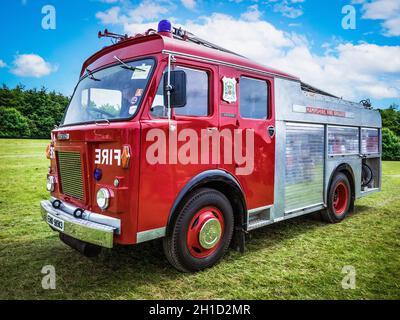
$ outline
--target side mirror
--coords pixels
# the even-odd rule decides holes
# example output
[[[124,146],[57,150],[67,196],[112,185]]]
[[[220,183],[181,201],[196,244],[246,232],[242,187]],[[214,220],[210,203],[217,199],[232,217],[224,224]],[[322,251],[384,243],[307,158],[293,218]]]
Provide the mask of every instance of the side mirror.
[[[170,108],[180,108],[186,106],[186,73],[182,70],[175,70],[170,72],[170,87],[168,87],[168,73],[164,73],[164,105],[168,107],[168,90],[170,93]]]

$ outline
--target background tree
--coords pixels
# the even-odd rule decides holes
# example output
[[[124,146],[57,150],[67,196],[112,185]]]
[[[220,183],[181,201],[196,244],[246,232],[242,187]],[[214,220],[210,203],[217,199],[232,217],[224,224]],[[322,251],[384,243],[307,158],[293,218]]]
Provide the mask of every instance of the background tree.
[[[10,114],[10,111],[5,111],[5,109],[12,108],[25,118],[28,124],[29,133],[28,136],[32,138],[50,138],[50,132],[54,127],[54,125],[59,124],[62,119],[65,109],[69,102],[69,98],[53,91],[48,92],[46,88],[26,90],[23,85],[18,85],[12,89],[3,84],[2,88],[0,88],[0,112],[6,112],[6,114]],[[2,137],[10,137],[15,135],[12,124],[5,126],[3,125]],[[5,132],[7,127],[11,130],[9,133]],[[14,114],[15,117],[19,117]]]
[[[395,104],[392,104],[389,108],[385,109],[379,109],[380,114],[381,112],[382,122],[382,126],[389,129],[395,133],[399,138],[400,136],[400,113],[399,106]]]
[[[383,128],[382,131],[382,146],[383,152],[382,156],[383,160],[392,160],[399,161],[400,159],[400,137],[397,136],[393,131],[388,128]]]
[[[29,122],[19,111],[14,108],[4,108],[0,107],[0,137],[4,138],[5,137],[12,138],[29,137],[30,135]]]

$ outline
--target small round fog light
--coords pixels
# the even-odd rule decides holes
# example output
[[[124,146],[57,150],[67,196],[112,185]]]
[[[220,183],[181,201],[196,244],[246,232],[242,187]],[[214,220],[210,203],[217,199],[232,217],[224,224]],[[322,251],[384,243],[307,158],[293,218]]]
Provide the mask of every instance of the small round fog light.
[[[48,176],[47,179],[46,187],[47,191],[52,192],[54,191],[55,185],[55,180],[54,176]]]
[[[109,190],[105,188],[100,188],[97,193],[96,198],[97,204],[100,208],[104,210],[105,209],[109,206],[110,194]]]

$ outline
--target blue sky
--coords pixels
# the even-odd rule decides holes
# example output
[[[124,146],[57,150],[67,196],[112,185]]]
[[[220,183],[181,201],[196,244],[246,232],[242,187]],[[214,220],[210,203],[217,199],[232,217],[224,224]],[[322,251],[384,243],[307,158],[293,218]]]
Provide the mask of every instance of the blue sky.
[[[168,18],[204,38],[250,57],[259,62],[299,76],[306,82],[348,99],[357,100],[370,97],[376,107],[385,107],[394,102],[400,105],[400,0],[334,0],[328,1],[306,0],[272,0],[260,1],[153,0],[132,1],[126,0],[73,0],[69,1],[51,0],[4,0],[0,15],[0,24],[3,36],[0,52],[0,82],[12,87],[21,82],[28,87],[45,87],[70,95],[77,81],[82,63],[89,56],[110,42],[106,39],[97,39],[97,31],[106,28],[118,32],[133,33],[143,31],[150,27],[156,28],[158,19]],[[56,14],[56,29],[44,30],[42,26],[42,8],[46,5],[54,6]],[[351,4],[355,11],[355,29],[343,29],[342,24],[342,7]]]

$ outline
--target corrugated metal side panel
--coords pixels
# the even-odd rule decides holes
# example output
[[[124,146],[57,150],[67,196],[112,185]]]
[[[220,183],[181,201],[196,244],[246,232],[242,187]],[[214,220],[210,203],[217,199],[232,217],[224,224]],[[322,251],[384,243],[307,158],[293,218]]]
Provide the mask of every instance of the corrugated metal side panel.
[[[71,196],[80,200],[83,200],[84,196],[83,180],[82,176],[81,163],[81,157],[80,153],[74,152],[62,152],[60,150],[57,154],[62,193],[66,195]]]
[[[362,154],[366,154],[379,153],[379,134],[378,129],[370,128],[362,128],[361,131],[361,152]]]
[[[328,126],[328,155],[338,155],[343,154],[341,155],[359,154],[359,129],[352,127],[346,127]]]
[[[286,163],[285,172],[285,212],[291,211],[322,203],[323,199],[324,147],[324,125],[307,125],[287,123],[286,128],[285,163]]]

